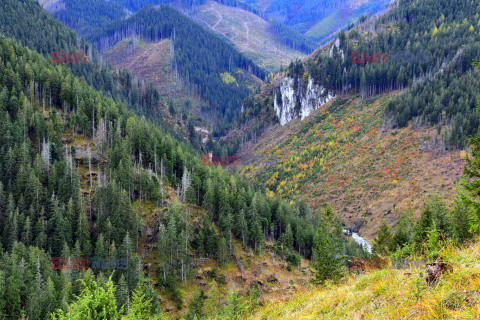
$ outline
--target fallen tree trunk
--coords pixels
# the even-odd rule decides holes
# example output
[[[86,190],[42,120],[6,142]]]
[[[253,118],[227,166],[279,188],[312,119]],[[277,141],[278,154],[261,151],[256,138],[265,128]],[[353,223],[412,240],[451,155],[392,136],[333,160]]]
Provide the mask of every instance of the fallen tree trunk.
[[[453,267],[452,266],[448,264],[443,262],[443,259],[439,256],[436,262],[434,263],[426,264],[426,268],[427,276],[426,281],[429,286],[435,286],[438,281],[441,275],[444,273],[452,272],[453,271]]]

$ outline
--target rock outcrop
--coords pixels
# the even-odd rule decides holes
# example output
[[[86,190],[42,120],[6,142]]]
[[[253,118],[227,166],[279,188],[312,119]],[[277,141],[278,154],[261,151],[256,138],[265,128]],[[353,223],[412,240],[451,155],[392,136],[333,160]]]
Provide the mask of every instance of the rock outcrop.
[[[313,79],[309,76],[306,84],[300,77],[296,79],[289,77],[285,77],[282,79],[274,100],[274,107],[281,125],[284,125],[297,118],[305,119],[309,115],[315,110],[335,97],[323,87],[314,83]]]

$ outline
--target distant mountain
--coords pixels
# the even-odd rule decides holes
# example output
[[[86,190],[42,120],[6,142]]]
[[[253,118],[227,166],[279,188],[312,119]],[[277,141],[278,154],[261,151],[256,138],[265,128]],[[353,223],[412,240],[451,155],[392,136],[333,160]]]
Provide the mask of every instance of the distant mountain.
[[[184,118],[195,109],[192,119],[195,125],[213,127],[220,131],[229,127],[235,118],[239,115],[243,99],[257,87],[265,76],[265,71],[236,49],[229,40],[216,34],[170,6],[163,4],[159,7],[148,5],[135,13],[126,8],[136,9],[131,2],[120,2],[85,0],[62,0],[62,2],[47,2],[43,4],[56,9],[51,11],[56,17],[94,43],[99,50],[114,52],[112,47],[118,42],[132,36],[141,36],[147,46],[168,38],[171,39],[171,50],[164,52],[163,62],[156,66],[141,64],[146,68],[136,68],[139,64],[126,63],[118,64],[119,60],[108,61],[119,67],[129,67],[140,79],[149,78],[164,94],[164,99],[176,104],[179,113]],[[104,54],[104,58],[114,57],[119,55]],[[167,73],[167,77],[158,75]],[[169,90],[163,90],[168,84]],[[175,86],[171,86],[173,80]]]
[[[240,109],[244,98],[252,92],[256,85],[252,86],[255,82],[254,77],[261,79],[265,78],[265,72],[223,39],[200,25],[168,5],[154,6],[150,4],[126,20],[118,20],[89,37],[99,50],[103,50],[108,48],[127,37],[141,37],[149,42],[154,43],[168,38],[171,42],[170,53],[174,70],[193,90],[210,104],[208,114],[216,118],[216,122],[220,127],[227,126],[240,114]]]
[[[246,2],[257,8],[270,16],[308,36],[316,41],[324,43],[332,38],[336,32],[356,21],[363,14],[375,14],[385,10],[387,5],[392,1],[388,0],[292,0],[247,0]]]
[[[270,72],[278,72],[281,66],[286,65],[292,60],[301,59],[318,47],[316,43],[295,30],[271,18],[266,14],[242,2],[235,0],[200,0],[196,1],[174,0],[120,0],[112,1],[100,0],[96,1],[90,0],[41,0],[46,9],[67,25],[88,38],[91,33],[117,19],[124,19],[149,4],[155,5],[168,4],[199,22],[233,44],[240,51],[246,54],[255,62]]]
[[[193,18],[235,45],[236,48],[250,58],[269,72],[277,73],[282,66],[287,66],[292,60],[301,59],[305,57],[318,47],[316,43],[302,35],[297,31],[290,28],[279,22],[257,12],[253,12],[241,7],[230,4],[224,1],[208,1],[204,4],[189,8],[185,8],[181,9],[184,13]]]
[[[139,114],[141,114],[158,123],[163,122],[163,118],[168,115],[167,109],[160,100],[158,92],[146,83],[134,80],[133,75],[127,72],[118,72],[110,68],[105,68],[99,63],[101,58],[97,51],[87,42],[76,35],[74,31],[67,27],[42,8],[36,0],[2,0],[0,4],[0,33],[8,37],[14,38],[23,45],[40,53],[44,56],[51,59],[52,51],[58,51],[70,54],[74,52],[80,52],[89,54],[89,63],[78,63],[66,64],[72,71],[75,76],[84,77],[88,84],[101,91],[106,95],[116,100],[125,102],[127,106]],[[56,4],[62,7],[62,3],[47,1],[44,5],[52,6]]]

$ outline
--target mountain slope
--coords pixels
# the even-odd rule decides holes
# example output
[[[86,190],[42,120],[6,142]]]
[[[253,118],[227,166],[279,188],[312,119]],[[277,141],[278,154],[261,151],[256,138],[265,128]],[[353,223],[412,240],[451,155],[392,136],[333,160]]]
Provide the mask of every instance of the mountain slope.
[[[254,181],[268,193],[297,202],[307,199],[313,208],[321,208],[327,203],[337,210],[348,227],[361,231],[363,238],[372,239],[380,223],[385,220],[390,224],[396,222],[405,211],[413,211],[417,217],[425,199],[437,194],[450,201],[455,195],[455,182],[461,177],[465,161],[461,157],[461,150],[445,151],[445,145],[435,129],[427,128],[416,129],[411,127],[394,130],[386,130],[382,126],[387,103],[400,93],[395,93],[362,103],[358,97],[339,98],[322,106],[303,121],[295,120],[284,126],[277,126],[266,129],[251,147],[243,146],[238,154],[243,163],[238,168],[239,172]]]
[[[394,269],[378,270],[371,270],[359,275],[352,275],[341,284],[312,289],[307,291],[270,302],[253,315],[250,319],[405,319],[409,318],[420,319],[446,318],[451,319],[477,319],[480,313],[479,306],[480,294],[479,289],[480,267],[477,263],[480,249],[478,242],[462,249],[448,248],[442,255],[444,261],[452,265],[454,273],[443,275],[437,285],[431,289],[426,283],[422,260],[416,264],[421,267],[398,270]]]
[[[340,213],[349,226],[372,238],[380,222],[386,220],[391,226],[406,210],[419,216],[422,201],[437,193],[449,200],[454,196],[454,184],[461,175],[466,143],[469,136],[476,133],[478,126],[477,98],[480,87],[479,73],[471,65],[471,60],[480,58],[480,49],[478,43],[476,3],[461,4],[455,1],[428,1],[402,1],[383,16],[367,20],[322,48],[302,63],[293,63],[283,72],[264,85],[260,93],[245,100],[242,126],[244,135],[254,137],[253,141],[245,141],[239,154],[246,160],[242,172],[273,193],[294,202],[306,198],[313,207],[322,206],[329,201]],[[388,53],[389,57],[385,63],[370,61],[375,53]],[[355,50],[366,57],[365,61],[352,61]],[[250,165],[252,154],[261,158]],[[258,122],[264,123],[264,131],[258,131]],[[227,140],[239,132],[233,131]]]
[[[64,313],[86,287],[77,280],[82,279],[88,285],[95,281],[103,288],[113,269],[82,270],[67,262],[63,271],[52,268],[52,256],[71,261],[75,259],[128,259],[127,270],[117,269],[111,278],[118,288],[110,292],[118,303],[110,309],[123,306],[126,314],[136,289],[148,296],[152,304],[145,317],[172,311],[184,308],[182,297],[189,297],[198,288],[206,289],[207,281],[217,280],[219,284],[213,287],[225,292],[236,283],[241,284],[244,295],[274,272],[279,274],[274,279],[284,290],[292,280],[302,283],[301,279],[309,270],[292,270],[292,266],[302,267],[300,255],[293,250],[301,250],[304,256],[310,256],[315,220],[311,215],[301,218],[298,210],[276,199],[271,199],[257,191],[247,181],[220,168],[202,165],[201,157],[189,144],[177,141],[163,129],[136,115],[125,104],[107,97],[73,74],[67,66],[55,64],[1,35],[0,40],[0,137],[0,221],[0,315],[18,320],[24,312],[31,320],[48,319],[53,310],[62,309]],[[274,242],[284,235],[293,232],[298,242]],[[350,252],[362,252],[358,246],[344,241]],[[222,294],[216,302],[226,301],[226,294]]]
[[[319,1],[313,0],[298,0],[294,1],[284,0],[271,0],[265,1],[251,0],[247,2],[258,8],[274,18],[297,30],[308,37],[323,44],[332,38],[334,34],[357,21],[359,17],[365,14],[375,14],[384,11],[391,1],[387,0],[326,0]]]
[[[313,51],[317,47],[316,43],[290,28],[272,19],[242,2],[234,0],[204,1],[147,0],[143,1],[118,1],[65,0],[56,2],[43,2],[44,6],[56,17],[86,37],[96,30],[103,27],[116,20],[127,18],[131,14],[150,4],[155,5],[167,4],[173,6],[178,10],[200,22],[235,45],[239,51],[249,53],[249,57],[269,71],[277,72],[282,64],[286,65],[292,60],[302,58]],[[89,8],[95,7],[93,14]]]
[[[211,31],[207,30],[171,7],[163,5],[159,7],[149,6],[145,7],[127,20],[115,22],[104,30],[100,31],[92,37],[93,43],[101,50],[106,49],[128,36],[141,35],[146,41],[155,42],[164,39],[171,39],[171,55],[173,52],[174,69],[188,85],[204,99],[208,101],[211,107],[210,114],[218,118],[220,128],[227,126],[238,116],[243,99],[252,91],[253,87],[249,87],[250,83],[255,83],[254,77],[264,78],[265,72]]]
[[[293,60],[305,58],[305,53],[291,48],[279,42],[272,27],[272,23],[259,16],[240,8],[224,5],[215,1],[208,1],[206,4],[189,9],[183,11],[198,21],[200,21],[216,32],[233,42],[236,48],[266,70],[270,72],[278,72],[281,66],[287,66]],[[307,54],[312,51],[306,51]]]
[[[50,59],[53,51],[59,51],[70,55],[75,52],[87,53],[89,57],[88,63],[76,63],[66,64],[72,71],[75,76],[84,77],[88,84],[103,92],[107,96],[126,103],[129,108],[141,114],[158,123],[163,123],[164,118],[168,118],[169,114],[165,105],[160,99],[158,92],[146,83],[138,80],[129,72],[121,72],[102,66],[97,51],[93,49],[92,45],[76,36],[75,32],[64,25],[45,10],[34,0],[5,0],[0,3],[0,32],[8,37],[13,37],[22,44]]]

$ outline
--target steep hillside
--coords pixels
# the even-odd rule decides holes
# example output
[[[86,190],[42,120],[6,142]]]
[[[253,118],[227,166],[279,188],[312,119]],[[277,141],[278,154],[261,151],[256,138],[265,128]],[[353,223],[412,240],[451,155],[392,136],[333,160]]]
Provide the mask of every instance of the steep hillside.
[[[98,53],[93,48],[91,44],[82,39],[78,38],[74,31],[64,25],[41,7],[36,0],[5,0],[0,3],[0,33],[8,37],[14,38],[23,45],[38,52],[48,59],[52,59],[52,51],[58,51],[69,54],[76,52],[88,54],[88,63],[70,63],[64,65],[70,68],[75,76],[84,77],[88,84],[101,91],[107,96],[124,103],[138,114],[144,115],[156,123],[164,123],[164,118],[170,118],[164,102],[160,100],[157,90],[146,83],[137,79],[127,71],[118,71],[102,66]],[[170,126],[171,132],[175,130]]]
[[[398,3],[384,16],[368,19],[322,48],[305,61],[293,63],[286,70],[270,80],[257,95],[245,100],[243,116],[244,123],[226,137],[227,142],[244,135],[253,139],[241,139],[240,155],[246,166],[241,171],[269,191],[294,202],[306,198],[314,208],[330,202],[340,213],[349,226],[372,238],[380,222],[386,219],[390,226],[406,211],[419,215],[422,201],[436,193],[449,200],[454,196],[455,183],[462,173],[464,150],[468,137],[476,133],[478,126],[477,97],[480,90],[480,76],[471,64],[471,60],[480,58],[480,48],[477,40],[478,16],[476,3],[461,4],[451,0],[418,2],[405,0]],[[264,122],[263,130],[257,125]]]
[[[278,72],[281,66],[286,67],[292,60],[303,59],[306,55],[305,53],[291,49],[291,48],[278,42],[272,29],[271,23],[259,16],[240,8],[224,5],[215,1],[208,1],[205,5],[197,6],[192,9],[185,11],[188,15],[208,26],[210,29],[218,33],[233,42],[236,48],[250,58],[257,64],[270,72]]]
[[[330,204],[340,213],[347,226],[361,231],[362,236],[372,239],[380,223],[385,220],[392,225],[405,211],[413,211],[415,216],[419,215],[424,201],[437,193],[447,200],[455,196],[455,183],[461,176],[464,164],[460,150],[447,150],[441,137],[435,129],[410,127],[392,130],[385,129],[384,118],[386,104],[400,92],[396,92],[363,103],[359,97],[338,98],[322,106],[304,120],[297,119],[284,126],[269,127],[259,136],[252,147],[244,146],[239,153],[241,164],[237,170],[264,188],[268,194],[280,196],[296,202],[306,199],[315,208]]]
[[[98,299],[100,305],[107,304],[111,319],[164,319],[166,314],[172,317],[199,312],[195,306],[197,295],[214,305],[208,316],[229,315],[231,308],[237,308],[240,301],[248,301],[255,307],[260,301],[307,286],[310,273],[307,260],[313,256],[313,238],[319,224],[318,215],[305,206],[292,206],[279,199],[269,198],[245,179],[218,166],[208,166],[190,144],[180,141],[144,117],[139,117],[121,101],[117,101],[88,85],[85,79],[76,77],[68,66],[56,63],[4,36],[0,36],[0,222],[0,316],[14,319],[27,318],[33,320],[73,318],[72,313],[84,316],[95,303],[83,303],[85,299]],[[335,219],[337,241],[343,248],[341,259],[346,261],[352,256],[366,256],[363,248],[341,236],[340,222]],[[78,259],[87,259],[92,263],[80,268]],[[248,311],[242,307],[234,312],[244,316]],[[102,259],[101,269],[92,259]],[[91,296],[89,290],[100,291]],[[115,263],[122,258],[122,267]],[[141,308],[142,318],[136,313]]]
[[[309,273],[305,263],[294,249],[301,250],[305,257],[311,256],[313,235],[316,223],[313,215],[300,219],[298,209],[264,195],[254,189],[247,181],[220,168],[202,165],[200,157],[189,144],[177,141],[163,129],[136,115],[125,104],[106,97],[86,83],[85,79],[75,77],[67,66],[57,64],[1,35],[0,40],[0,136],[2,143],[0,150],[0,315],[18,320],[24,312],[29,319],[49,319],[52,312],[64,313],[82,291],[96,280],[102,288],[115,267],[79,269],[69,263],[78,259],[129,259],[125,270],[118,267],[110,279],[119,288],[111,292],[114,313],[126,314],[135,309],[135,290],[147,295],[152,305],[144,310],[146,318],[168,311],[173,304],[178,311],[185,308],[184,298],[216,279],[221,295],[216,301],[226,300],[226,292],[237,282],[243,297],[251,287],[265,285],[265,290],[286,290],[291,281],[302,283],[301,278]],[[52,268],[52,257],[66,260],[65,271]],[[362,252],[360,247],[344,242],[350,253]]]
[[[178,110],[186,120],[190,107],[185,105],[185,100],[189,105],[201,98],[204,104],[195,103],[195,107],[207,115],[202,119],[190,119],[194,125],[200,125],[201,120],[208,122],[210,130],[214,126],[219,133],[229,127],[240,112],[241,104],[245,96],[249,95],[265,77],[265,70],[256,65],[253,61],[234,48],[227,38],[221,37],[173,8],[165,4],[155,7],[148,2],[142,2],[142,8],[133,14],[120,4],[112,1],[79,0],[64,0],[56,3],[44,2],[55,16],[94,44],[95,48],[101,51],[109,48],[125,38],[140,36],[143,40],[153,43],[166,39],[172,39],[170,53],[175,81],[183,83],[182,99],[178,99],[174,90],[165,98],[179,105]],[[142,73],[135,73],[140,81],[144,81]],[[168,86],[169,80],[161,85],[158,80],[156,85]],[[162,3],[162,1],[151,1],[155,3]],[[161,59],[169,60],[167,56]],[[151,110],[144,110],[146,114]]]
[[[367,271],[359,275],[352,275],[341,284],[335,285],[329,285],[278,299],[268,303],[251,317],[251,319],[424,319],[477,319],[480,314],[480,266],[478,262],[480,255],[480,246],[478,242],[462,249],[447,248],[442,254],[443,260],[453,266],[453,272],[442,276],[437,285],[429,288],[425,280],[425,270],[421,262],[416,264],[417,268],[376,270]]]
[[[344,1],[341,5],[332,10],[325,10],[325,12],[321,14],[322,18],[314,20],[305,35],[324,44],[328,41],[335,37],[338,32],[346,27],[350,28],[353,24],[365,19],[366,15],[374,14],[382,14],[389,6],[393,2],[390,0],[378,0],[380,1],[365,0],[361,1],[356,0],[352,1]],[[299,22],[296,27],[301,28],[306,24]],[[297,12],[296,18],[302,19],[305,16],[300,16]],[[304,7],[308,8],[307,3]]]
[[[100,1],[86,0],[82,1],[74,0],[64,0],[62,1],[45,1],[41,2],[54,16],[87,38],[97,30],[103,28],[113,21],[127,18],[133,13],[150,4],[156,5],[167,4],[172,6],[205,25],[205,26],[235,45],[238,50],[245,53],[255,62],[269,72],[278,72],[281,66],[287,66],[292,60],[301,59],[318,47],[314,41],[306,38],[301,34],[278,22],[271,19],[266,15],[243,3],[235,0],[201,1],[195,1],[191,3],[187,1],[150,0],[140,1]],[[93,12],[88,8],[96,8]]]
[[[92,37],[93,42],[99,49],[104,50],[131,35],[140,35],[151,43],[164,39],[171,39],[172,43],[171,47],[175,70],[197,94],[210,103],[210,115],[217,117],[220,127],[230,125],[233,119],[237,117],[240,112],[240,107],[244,97],[251,93],[253,88],[249,86],[251,77],[265,78],[264,71],[215,34],[199,25],[169,6],[163,5],[159,7],[149,6],[145,7],[127,20],[116,22],[98,33]]]
[[[120,70],[127,69],[137,77],[151,83],[157,88],[160,95],[171,104],[173,102],[179,111],[181,116],[187,114],[189,119],[192,124],[210,128],[212,123],[215,123],[215,119],[211,119],[208,113],[201,111],[209,108],[207,104],[189,87],[175,70],[172,64],[171,49],[171,42],[168,38],[157,42],[148,42],[138,37],[128,37],[101,53],[103,59],[116,68]]]

